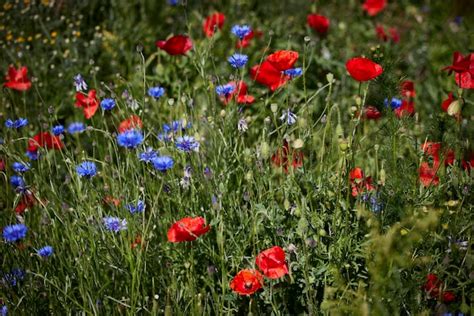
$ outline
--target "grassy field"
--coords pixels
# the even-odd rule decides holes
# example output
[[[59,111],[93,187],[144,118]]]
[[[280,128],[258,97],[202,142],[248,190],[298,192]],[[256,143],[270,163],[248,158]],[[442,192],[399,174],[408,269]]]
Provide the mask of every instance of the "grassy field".
[[[474,315],[474,257],[473,253],[474,169],[474,8],[470,1],[347,0],[329,1],[278,0],[168,1],[87,0],[3,0],[0,9],[0,67],[3,79],[0,91],[0,229],[0,315],[149,315]]]

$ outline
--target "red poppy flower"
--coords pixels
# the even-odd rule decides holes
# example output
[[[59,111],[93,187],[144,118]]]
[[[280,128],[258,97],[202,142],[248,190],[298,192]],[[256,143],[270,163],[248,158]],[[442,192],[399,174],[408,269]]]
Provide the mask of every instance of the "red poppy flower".
[[[369,59],[362,57],[357,57],[349,60],[346,64],[346,68],[350,75],[356,80],[360,82],[369,81],[377,77],[383,73],[383,69],[382,66],[376,63]]]
[[[252,104],[255,100],[256,99],[252,96],[247,94],[247,86],[244,81],[240,81],[237,83],[233,81],[233,82],[228,83],[231,84],[234,88],[233,92],[226,96],[221,96],[220,99],[226,106],[233,98],[235,98],[238,104]]]
[[[20,67],[17,71],[14,66],[9,66],[7,75],[5,78],[7,82],[4,83],[4,87],[19,91],[25,91],[31,88],[31,81],[28,79],[27,74],[28,70],[26,66]]]
[[[193,48],[193,44],[191,40],[188,36],[182,35],[176,35],[172,37],[165,41],[157,41],[156,44],[157,47],[165,51],[170,55],[185,55],[187,51],[188,51]]]
[[[28,141],[28,146],[27,150],[30,152],[35,152],[41,147],[49,149],[53,149],[58,150],[63,148],[64,146],[59,136],[55,136],[48,132],[40,132]]]
[[[365,177],[363,170],[359,167],[356,167],[350,171],[349,175],[351,186],[351,193],[353,197],[355,197],[362,193],[366,191],[370,191],[375,190],[375,188],[372,184],[372,180],[371,177]]]
[[[230,288],[235,292],[241,295],[250,295],[262,288],[263,284],[263,277],[259,271],[255,270],[247,269],[243,269],[234,277],[230,284]]]
[[[441,148],[441,143],[437,142],[425,142],[421,147],[422,151],[428,156],[432,157],[433,161],[433,166],[436,170],[439,166],[441,161],[440,154]],[[455,156],[455,152],[451,149],[446,149],[444,153],[444,162],[445,166],[454,164]]]
[[[0,159],[0,171],[5,171],[5,161],[4,159]]]
[[[84,115],[86,119],[90,119],[96,112],[99,106],[99,101],[96,96],[96,90],[90,90],[87,95],[81,92],[77,92],[76,95],[76,99],[75,106],[78,107],[82,107],[84,112]]]
[[[284,172],[288,174],[288,168],[290,165],[294,169],[298,168],[303,166],[303,160],[304,156],[302,151],[297,150],[293,150],[289,148],[288,142],[284,139],[283,147],[278,149],[276,153],[271,157],[273,164],[278,167],[283,167]]]
[[[15,208],[15,210],[16,214],[21,215],[23,214],[26,209],[33,207],[36,203],[36,198],[32,192],[30,191],[26,191],[22,196],[19,202]]]
[[[376,15],[384,9],[387,3],[387,1],[385,0],[366,0],[364,4],[363,3],[363,8],[367,13],[370,16],[374,16]]]
[[[417,95],[416,94],[414,87],[414,82],[412,81],[406,80],[401,83],[401,93],[403,97],[409,98],[413,98]]]
[[[457,52],[453,52],[453,62],[451,66],[448,66],[442,69],[444,70],[448,70],[450,74],[453,70],[456,73],[455,78],[457,84],[460,88],[467,89],[474,89],[474,53],[470,53],[470,54],[464,57],[461,53]]]
[[[453,61],[451,66],[446,66],[448,67],[443,68],[443,70],[448,70],[450,74],[454,71],[454,72],[459,73],[469,72],[472,74],[474,70],[474,53],[470,53],[469,55],[464,56],[459,52],[457,51],[453,53]]]
[[[415,113],[414,102],[412,101],[403,100],[401,106],[394,110],[394,112],[398,119],[399,118],[400,118],[408,116],[413,116]]]
[[[322,15],[316,14],[309,14],[307,17],[307,23],[310,27],[311,28],[320,34],[323,35],[327,33],[330,24],[330,20],[326,17]]]
[[[448,303],[452,302],[456,300],[456,297],[454,293],[450,291],[442,291],[442,283],[439,279],[435,274],[428,274],[427,279],[425,283],[422,287],[422,289],[426,291],[431,298],[436,299],[441,299],[444,303]],[[441,296],[440,298],[440,294],[442,294]]]
[[[466,159],[462,159],[461,164],[464,170],[469,171],[470,171],[470,169],[474,168],[474,152],[470,152],[468,157]]]
[[[134,240],[131,244],[131,248],[134,249],[142,243],[142,240],[141,235],[137,235]]]
[[[288,268],[285,259],[285,253],[283,249],[279,246],[275,246],[259,253],[256,259],[256,264],[263,273],[267,277],[271,279],[277,279],[287,274],[288,274]]]
[[[422,162],[419,169],[419,178],[421,183],[426,187],[433,185],[435,186],[439,184],[439,178],[440,177],[436,176],[436,172],[435,168],[430,167],[428,163],[426,162]]]
[[[293,67],[297,60],[299,56],[297,52],[289,50],[279,50],[272,54],[267,57],[266,60],[267,61],[272,64],[272,66],[276,68],[279,71],[284,71],[289,69]]]
[[[251,30],[242,40],[239,39],[236,43],[236,47],[237,49],[244,48],[248,47],[250,44],[252,39],[255,37],[260,38],[261,36],[262,38],[263,32],[259,31],[255,31]]]
[[[400,39],[400,36],[397,29],[392,27],[388,29],[389,35],[385,32],[385,30],[384,26],[380,25],[377,25],[376,28],[376,32],[377,38],[385,42],[389,40],[390,40],[394,43],[398,43]]]
[[[460,88],[465,89],[474,89],[474,74],[473,74],[469,72],[466,72],[462,73],[456,73],[455,78],[456,83]]]
[[[271,63],[267,61],[263,61],[262,64],[253,66],[250,70],[250,74],[252,79],[263,85],[267,86],[271,91],[275,91],[282,86],[289,80],[289,76],[283,74],[274,67]]]
[[[454,116],[458,119],[462,118],[461,117],[461,107],[460,100],[455,99],[452,92],[450,92],[447,99],[443,100],[441,107],[442,110],[452,116]]]
[[[206,18],[203,24],[203,30],[204,34],[208,37],[212,37],[214,34],[216,30],[220,30],[223,26],[225,21],[225,16],[223,13],[217,12],[212,14]]]
[[[169,242],[173,242],[194,241],[200,236],[204,234],[210,230],[210,226],[206,226],[205,218],[199,217],[192,218],[190,217],[186,217],[174,223],[168,231],[167,236]]]
[[[110,195],[106,195],[103,199],[103,202],[108,205],[117,207],[119,206],[121,202],[120,199],[114,197]]]
[[[141,129],[143,126],[143,124],[139,116],[135,115],[132,115],[127,119],[121,122],[118,128],[119,133],[122,133],[128,130],[133,129]]]
[[[376,120],[382,117],[382,114],[376,107],[372,106],[369,105],[369,106],[364,107],[363,112],[364,117],[367,119]]]
[[[400,35],[397,28],[393,27],[389,29],[390,36],[393,43],[398,43],[400,40]]]

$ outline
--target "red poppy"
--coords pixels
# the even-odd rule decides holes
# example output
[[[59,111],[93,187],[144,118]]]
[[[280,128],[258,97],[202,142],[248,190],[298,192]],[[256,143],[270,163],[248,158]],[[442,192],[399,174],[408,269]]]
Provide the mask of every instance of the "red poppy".
[[[390,36],[393,43],[398,43],[400,40],[400,35],[397,28],[393,27],[389,29]]]
[[[114,197],[110,195],[106,195],[103,199],[103,202],[108,205],[117,207],[119,206],[121,202],[120,199]]]
[[[294,150],[290,149],[289,144],[286,140],[284,140],[283,147],[278,149],[276,153],[271,157],[273,164],[278,167],[283,167],[284,172],[288,174],[288,168],[290,165],[294,169],[298,168],[303,166],[303,160],[304,156],[302,152],[298,150]]]
[[[86,119],[90,119],[96,112],[99,106],[99,101],[96,96],[96,90],[90,90],[87,95],[81,92],[77,92],[76,95],[76,99],[75,106],[78,107],[82,107],[84,112],[84,115]]]
[[[401,93],[403,97],[409,98],[413,98],[417,95],[416,94],[414,87],[414,82],[409,80],[406,80],[401,83]]]
[[[455,78],[456,83],[460,88],[465,89],[474,89],[474,74],[469,72],[465,72],[463,73],[456,73]]]
[[[210,226],[206,226],[205,218],[199,217],[192,218],[190,217],[186,217],[174,223],[168,231],[167,236],[169,242],[173,242],[194,241],[200,236],[204,234],[210,230]]]
[[[470,152],[468,157],[466,159],[462,159],[461,164],[464,170],[469,171],[470,171],[470,169],[474,168],[474,152]]]
[[[28,141],[28,146],[27,150],[30,152],[35,152],[41,147],[58,150],[63,148],[64,146],[59,136],[55,136],[48,132],[40,132]]]
[[[443,100],[442,104],[441,105],[442,110],[452,116],[454,116],[458,119],[462,118],[461,117],[461,111],[460,100],[455,99],[452,92],[450,92],[447,99]]]
[[[237,49],[244,48],[248,47],[250,44],[252,39],[255,37],[260,38],[261,36],[262,38],[263,32],[259,31],[255,31],[251,30],[242,40],[239,39],[236,43],[236,47]]]
[[[470,53],[470,54],[464,57],[460,52],[457,51],[453,53],[453,62],[451,66],[446,66],[448,67],[443,68],[443,70],[448,70],[450,75],[453,70],[454,72],[459,73],[469,72],[472,74],[474,70],[474,53]]]
[[[165,51],[170,55],[185,55],[187,51],[188,51],[193,48],[193,44],[191,40],[188,36],[182,35],[176,35],[172,37],[165,41],[157,41],[156,44],[157,47]]]
[[[252,104],[255,100],[256,99],[252,96],[247,94],[247,86],[244,81],[240,81],[237,83],[233,81],[233,82],[228,83],[231,84],[234,88],[233,92],[226,96],[221,96],[220,99],[226,106],[234,97],[236,99],[237,103],[242,104]]]
[[[273,65],[278,71],[284,71],[289,69],[293,67],[297,60],[299,56],[297,52],[289,50],[279,50],[272,54],[267,57],[266,60],[267,61]]]
[[[322,15],[316,14],[309,14],[307,17],[307,23],[310,27],[311,28],[320,34],[323,35],[327,33],[330,24],[330,20],[326,17]]]
[[[441,161],[440,154],[441,148],[441,143],[437,142],[425,142],[421,147],[422,151],[433,159],[433,167],[437,169],[439,166]],[[447,149],[444,153],[444,162],[445,166],[454,164],[455,156],[455,152],[451,149]]]
[[[243,269],[234,277],[230,284],[230,288],[235,292],[241,295],[250,295],[262,288],[263,284],[263,277],[259,271],[255,270],[247,269]]]
[[[139,116],[135,115],[131,115],[128,119],[122,121],[119,126],[118,129],[119,133],[122,133],[128,130],[133,129],[141,129],[143,126],[143,124]]]
[[[267,61],[263,61],[262,64],[253,66],[250,71],[251,78],[259,83],[264,85],[268,87],[272,91],[276,90],[285,84],[289,80],[289,76],[282,74],[282,72],[275,68],[271,63]]]
[[[0,159],[0,171],[5,171],[5,161],[4,159]]]
[[[369,106],[364,107],[363,112],[363,116],[367,119],[377,120],[378,119],[382,117],[382,114],[376,107],[372,106],[369,105]]]
[[[285,259],[285,253],[283,249],[279,246],[275,246],[259,253],[256,259],[256,264],[263,273],[267,277],[271,279],[277,279],[287,274],[288,274],[288,268]]]
[[[20,67],[17,71],[14,66],[9,66],[7,75],[5,78],[7,82],[4,83],[4,87],[19,91],[25,91],[31,88],[31,81],[28,79],[27,74],[28,70],[26,66]]]
[[[22,215],[26,209],[33,207],[36,203],[36,198],[32,192],[30,191],[26,191],[22,196],[19,202],[15,208],[15,212],[19,215]]]
[[[439,184],[439,178],[436,174],[437,170],[435,170],[435,168],[430,167],[430,165],[426,162],[422,162],[419,169],[419,178],[421,183],[426,187],[433,185],[435,186]]]
[[[217,12],[212,14],[206,18],[203,24],[203,30],[204,34],[208,37],[212,37],[214,34],[216,30],[220,30],[223,26],[225,21],[225,16],[223,13]]]
[[[467,89],[474,89],[474,53],[470,53],[470,54],[464,57],[461,53],[457,52],[453,52],[453,62],[451,66],[448,66],[442,69],[447,71],[448,69],[449,73],[454,72],[456,73],[455,78],[457,84],[460,88]]]
[[[403,100],[402,103],[402,105],[394,110],[395,115],[399,118],[401,118],[407,116],[413,116],[415,113],[414,102],[412,101]]]
[[[131,248],[134,249],[142,243],[142,240],[141,235],[137,235],[134,240],[131,244]]]
[[[450,291],[442,291],[442,283],[436,275],[431,273],[427,275],[427,279],[425,283],[422,287],[432,299],[441,299],[444,303],[448,303],[452,302],[456,300],[456,297],[454,293]],[[442,294],[441,296],[440,298],[440,294]]]
[[[389,35],[385,32],[385,30],[384,26],[380,25],[377,25],[376,28],[376,34],[379,39],[385,42],[389,40],[390,40],[394,43],[398,43],[400,39],[400,36],[397,29],[392,27],[388,29]]]
[[[356,80],[360,82],[369,81],[377,77],[383,73],[383,69],[382,66],[376,63],[369,59],[362,57],[357,57],[349,60],[346,64],[346,68],[350,75]]]
[[[366,0],[362,7],[363,7],[363,10],[365,10],[369,16],[374,16],[384,9],[387,3],[387,1],[385,0]]]
[[[375,190],[375,188],[372,184],[372,180],[371,177],[365,177],[363,170],[359,167],[356,167],[350,171],[349,175],[351,186],[351,193],[353,197],[355,197],[362,193],[366,191],[370,191]]]

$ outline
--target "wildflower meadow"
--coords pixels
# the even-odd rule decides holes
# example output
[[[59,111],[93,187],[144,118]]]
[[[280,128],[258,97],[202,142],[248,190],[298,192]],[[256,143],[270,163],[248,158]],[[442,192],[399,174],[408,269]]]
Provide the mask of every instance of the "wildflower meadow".
[[[140,0],[3,0],[0,4],[0,234],[0,315],[474,315],[474,143],[474,3],[470,0],[266,0]]]

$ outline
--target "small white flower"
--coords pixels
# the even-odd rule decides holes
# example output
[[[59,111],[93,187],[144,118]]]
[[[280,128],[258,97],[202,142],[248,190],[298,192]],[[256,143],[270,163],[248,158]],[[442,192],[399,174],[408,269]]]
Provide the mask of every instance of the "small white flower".
[[[237,125],[239,132],[243,133],[247,131],[248,129],[248,125],[246,120],[244,119],[246,118],[241,118],[238,122],[238,127]]]

